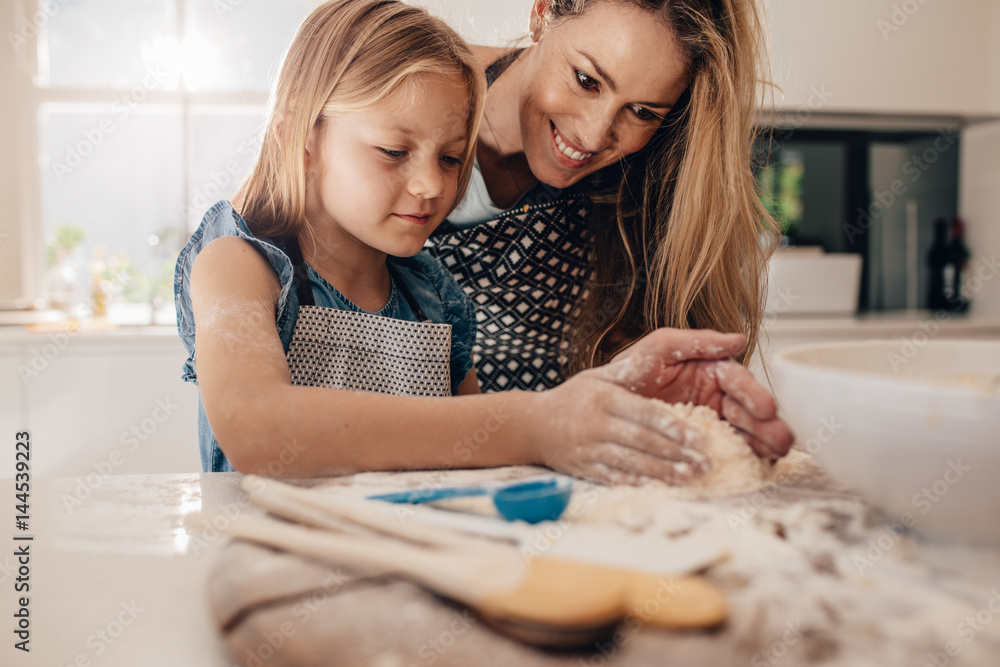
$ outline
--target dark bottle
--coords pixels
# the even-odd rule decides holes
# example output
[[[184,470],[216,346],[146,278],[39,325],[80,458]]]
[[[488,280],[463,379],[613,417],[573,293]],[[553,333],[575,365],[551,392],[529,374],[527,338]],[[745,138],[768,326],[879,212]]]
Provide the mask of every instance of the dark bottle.
[[[947,267],[949,263],[948,222],[943,217],[934,221],[934,240],[927,256],[927,265],[929,269],[927,308],[934,310],[950,310],[950,305],[947,296],[946,279]]]
[[[956,216],[951,220],[951,237],[947,247],[948,264],[945,269],[945,294],[952,310],[961,312],[968,309],[969,302],[962,294],[962,274],[968,263],[970,252],[964,241],[964,227],[960,218]]]

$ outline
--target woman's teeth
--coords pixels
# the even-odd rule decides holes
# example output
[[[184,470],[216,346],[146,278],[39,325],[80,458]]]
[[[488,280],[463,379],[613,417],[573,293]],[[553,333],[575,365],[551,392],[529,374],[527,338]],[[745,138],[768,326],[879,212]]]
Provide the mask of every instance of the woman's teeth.
[[[594,154],[591,153],[582,153],[573,149],[566,145],[559,135],[557,131],[553,131],[555,141],[561,153],[573,160],[580,161],[588,159]]]

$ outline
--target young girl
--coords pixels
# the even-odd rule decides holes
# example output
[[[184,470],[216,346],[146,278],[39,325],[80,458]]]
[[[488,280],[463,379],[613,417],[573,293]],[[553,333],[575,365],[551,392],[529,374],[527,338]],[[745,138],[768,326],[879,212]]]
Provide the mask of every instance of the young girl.
[[[395,394],[438,396],[479,392],[470,352],[475,336],[475,307],[441,265],[420,249],[453,206],[468,182],[469,157],[482,109],[485,84],[466,47],[449,29],[423,12],[400,4],[357,1],[328,3],[314,12],[300,30],[287,56],[273,102],[273,117],[254,170],[237,195],[235,207],[222,201],[210,210],[179,258],[177,274],[180,331],[191,354],[184,379],[202,379],[201,450],[204,470],[233,470],[227,454],[239,460],[242,453],[221,450],[213,426],[225,420],[224,411],[233,409],[213,381],[217,343],[245,351],[274,343],[255,334],[253,319],[262,316],[260,296],[274,297],[274,317],[267,318],[281,340],[292,384]],[[200,280],[234,260],[258,265],[260,285],[243,299],[203,308],[218,282]],[[230,314],[246,318],[244,330],[228,328]]]
[[[283,63],[258,161],[232,203],[223,201],[212,208],[179,257],[176,274],[177,325],[189,354],[184,377],[200,386],[199,435],[205,471],[236,470],[288,477],[321,476],[360,470],[539,464],[610,482],[648,477],[683,481],[700,469],[696,429],[686,428],[656,399],[683,396],[721,408],[724,399],[744,407],[744,431],[760,435],[775,427],[774,401],[740,365],[724,360],[742,351],[743,337],[709,332],[664,331],[640,341],[614,365],[582,373],[547,392],[449,396],[479,393],[471,352],[475,334],[474,308],[444,268],[420,249],[465,189],[485,93],[481,68],[459,37],[439,19],[394,0],[334,0],[315,9],[300,29]]]

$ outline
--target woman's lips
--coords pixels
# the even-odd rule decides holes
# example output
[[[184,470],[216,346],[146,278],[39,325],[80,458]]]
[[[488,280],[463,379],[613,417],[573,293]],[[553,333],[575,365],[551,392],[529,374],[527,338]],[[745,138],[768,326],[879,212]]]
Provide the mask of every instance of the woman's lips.
[[[580,151],[568,144],[565,140],[559,133],[554,124],[550,121],[552,141],[552,147],[557,159],[563,164],[572,169],[578,169],[588,165],[594,153],[587,153]]]

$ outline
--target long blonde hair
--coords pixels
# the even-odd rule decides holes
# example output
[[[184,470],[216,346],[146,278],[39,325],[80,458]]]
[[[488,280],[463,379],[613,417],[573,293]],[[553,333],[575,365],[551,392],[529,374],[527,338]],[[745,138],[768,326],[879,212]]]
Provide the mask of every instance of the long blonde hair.
[[[764,57],[763,29],[754,0],[613,0],[643,9],[670,27],[688,59],[689,87],[647,146],[595,176],[594,255],[596,263],[594,279],[565,332],[568,371],[574,372],[603,363],[634,340],[658,327],[705,328],[745,334],[749,343],[741,359],[745,364],[755,351],[763,318],[767,260],[777,239],[777,227],[761,205],[751,159]],[[550,0],[548,20],[581,14],[589,4],[612,0]]]
[[[233,201],[253,233],[261,238],[283,238],[296,235],[305,225],[306,180],[305,151],[310,131],[321,129],[324,117],[371,108],[400,94],[418,74],[460,75],[468,91],[468,108],[455,111],[468,114],[466,125],[469,141],[462,159],[457,202],[466,189],[472,169],[475,140],[485,99],[485,79],[468,46],[446,23],[422,9],[394,0],[333,0],[320,5],[306,18],[286,53],[271,100],[268,119],[256,162]]]

